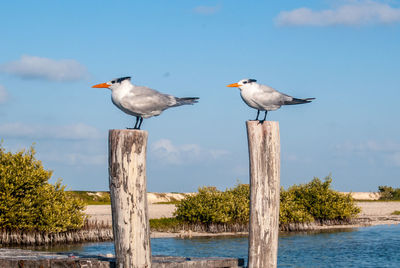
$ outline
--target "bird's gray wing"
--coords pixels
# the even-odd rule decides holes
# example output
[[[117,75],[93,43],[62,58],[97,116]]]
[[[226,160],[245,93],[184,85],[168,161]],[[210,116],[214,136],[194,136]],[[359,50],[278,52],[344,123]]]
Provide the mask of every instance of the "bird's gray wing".
[[[147,87],[139,86],[135,86],[130,90],[129,94],[123,97],[121,101],[121,105],[126,109],[133,111],[140,114],[147,115],[156,115],[160,113],[167,108],[174,105],[176,102],[175,97],[171,96],[172,95],[163,94],[153,89]]]
[[[275,106],[280,106],[284,104],[284,103],[293,99],[291,96],[282,93],[278,91],[273,88],[266,85],[260,85],[259,89],[256,91],[254,101],[258,103],[259,105],[264,107]]]
[[[266,98],[264,99],[268,99],[264,104],[268,104],[279,105],[279,106],[284,105],[292,105],[299,104],[308,103],[315,99],[316,98],[307,98],[303,99],[295,98],[289,95],[280,92],[268,86],[264,86],[262,91],[264,92],[261,95],[265,94]],[[267,94],[269,97],[267,98]]]

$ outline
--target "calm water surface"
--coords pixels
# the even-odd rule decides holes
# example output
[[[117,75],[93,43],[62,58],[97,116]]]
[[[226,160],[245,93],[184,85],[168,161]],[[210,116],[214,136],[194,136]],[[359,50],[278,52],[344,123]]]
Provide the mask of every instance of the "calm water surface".
[[[331,232],[308,234],[279,234],[278,267],[400,267],[400,225],[389,226],[385,225],[344,230],[337,232]],[[151,240],[152,255],[163,255],[193,257],[203,257],[214,256],[244,258],[247,262],[248,237],[213,237],[207,238],[181,239],[177,238],[157,238]],[[60,251],[78,254],[114,254],[114,247],[112,243],[91,243],[67,248],[53,248],[54,251]]]

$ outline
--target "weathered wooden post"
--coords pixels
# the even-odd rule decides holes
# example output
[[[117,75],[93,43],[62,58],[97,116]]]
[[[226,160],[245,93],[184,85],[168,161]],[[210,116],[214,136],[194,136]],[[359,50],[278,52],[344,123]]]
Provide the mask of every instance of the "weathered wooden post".
[[[111,199],[113,231],[116,256],[116,267],[121,268],[134,268],[151,267],[151,255],[147,201],[146,188],[146,152],[148,132],[140,130],[109,130],[109,182]]]
[[[248,262],[248,268],[254,268],[277,267],[278,238],[279,224],[280,181],[280,147],[279,122],[264,121],[262,124],[257,121],[246,121],[247,128],[250,166],[250,220]]]

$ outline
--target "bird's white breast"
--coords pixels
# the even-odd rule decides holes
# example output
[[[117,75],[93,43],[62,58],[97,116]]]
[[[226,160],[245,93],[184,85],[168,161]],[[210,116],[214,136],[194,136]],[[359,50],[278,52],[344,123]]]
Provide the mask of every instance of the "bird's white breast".
[[[246,104],[251,107],[256,109],[260,109],[259,108],[256,102],[253,101],[251,92],[245,90],[241,90],[240,95],[241,93],[241,97]]]
[[[257,88],[254,86],[250,87],[248,86],[246,87],[241,87],[240,89],[240,93],[243,100],[247,105],[253,108],[262,110],[262,108],[257,101]]]
[[[140,114],[135,112],[133,106],[134,108],[134,95],[131,89],[132,87],[129,85],[125,85],[127,86],[122,86],[118,88],[113,90],[111,95],[112,101],[117,107],[126,113],[135,116],[141,116]],[[130,102],[129,108],[125,103],[128,98]],[[126,100],[124,101],[125,105],[123,105],[123,100]]]

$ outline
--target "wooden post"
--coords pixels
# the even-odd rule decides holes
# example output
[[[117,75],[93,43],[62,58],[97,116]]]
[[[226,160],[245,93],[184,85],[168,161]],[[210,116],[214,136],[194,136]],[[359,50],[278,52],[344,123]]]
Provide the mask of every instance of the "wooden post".
[[[148,132],[139,130],[109,130],[109,182],[111,199],[113,231],[116,257],[116,267],[121,268],[134,268],[151,267],[151,255],[147,201],[146,188],[146,152]]]
[[[280,181],[280,147],[279,122],[266,121],[261,124],[257,121],[246,121],[247,128],[250,166],[250,220],[248,262],[248,268],[254,268],[277,267],[278,238],[279,224]]]

